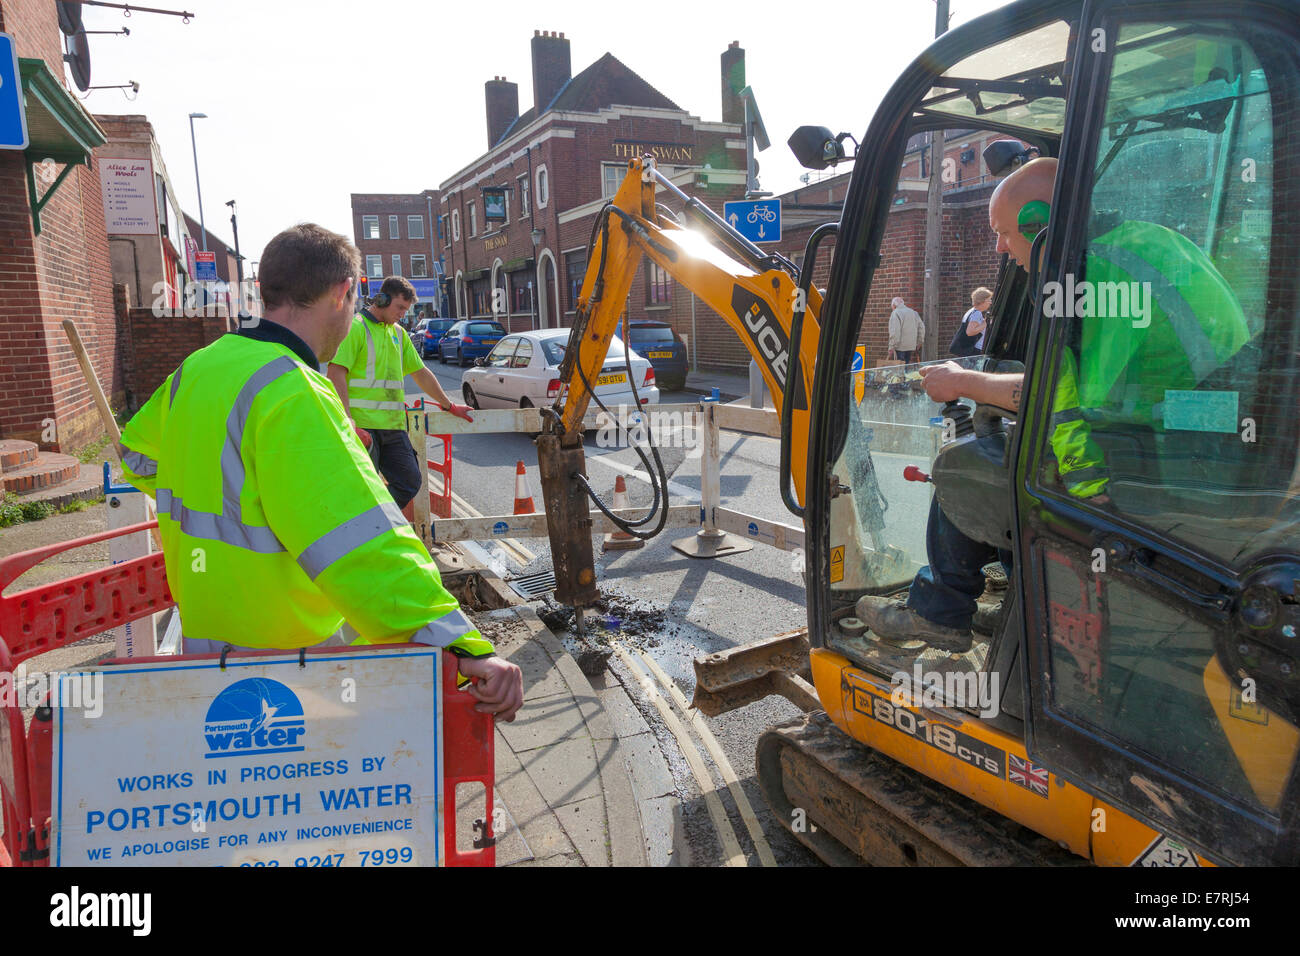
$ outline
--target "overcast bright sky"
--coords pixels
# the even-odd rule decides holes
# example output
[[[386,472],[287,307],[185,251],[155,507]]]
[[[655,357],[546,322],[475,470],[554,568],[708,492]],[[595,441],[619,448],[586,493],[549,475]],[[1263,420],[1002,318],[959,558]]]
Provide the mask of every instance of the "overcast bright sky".
[[[532,103],[530,42],[534,29],[561,31],[570,39],[574,74],[608,51],[684,109],[708,122],[721,119],[719,55],[735,39],[746,51],[746,80],[753,88],[773,145],[759,156],[762,187],[779,193],[798,185],[801,171],[784,141],[797,126],[812,123],[860,137],[891,82],[933,37],[935,10],[932,0],[860,0],[851,7],[837,2],[803,5],[773,0],[711,3],[524,2],[460,3],[389,0],[290,2],[286,0],[150,0],[150,5],[195,12],[189,25],[174,17],[85,6],[86,29],[131,29],[131,36],[90,36],[94,86],[139,81],[141,91],[132,103],[118,90],[94,90],[84,101],[91,113],[144,113],[154,126],[173,187],[190,213],[198,213],[188,113],[209,114],[195,123],[206,222],[214,233],[230,240],[228,199],[238,200],[241,252],[251,261],[276,232],[298,221],[314,221],[351,237],[350,192],[414,192],[437,185],[487,150],[483,83],[498,74],[519,83],[521,110]],[[952,27],[1005,4],[1003,0],[951,0]]]

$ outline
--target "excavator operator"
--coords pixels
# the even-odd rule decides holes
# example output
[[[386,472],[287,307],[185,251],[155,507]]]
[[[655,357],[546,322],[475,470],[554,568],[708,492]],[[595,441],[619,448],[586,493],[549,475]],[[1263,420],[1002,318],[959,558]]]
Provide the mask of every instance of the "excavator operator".
[[[1063,348],[1055,390],[1050,441],[1061,486],[1072,496],[1100,507],[1111,506],[1108,467],[1091,429],[1119,422],[1151,427],[1158,423],[1159,405],[1166,389],[1192,389],[1243,346],[1252,335],[1233,290],[1197,246],[1169,228],[1149,222],[1127,221],[1089,240],[1085,282],[1075,284],[1103,288],[1103,283],[1122,283],[1150,291],[1121,316],[1082,318],[1078,348]],[[982,567],[998,558],[1009,564],[1010,554],[965,536],[945,515],[934,496],[927,528],[927,565],[916,574],[905,603],[890,597],[862,596],[855,612],[879,638],[894,641],[920,640],[942,650],[965,653],[972,645],[971,623],[985,585]],[[997,247],[1028,271],[1033,238],[1047,226],[1057,169],[1057,159],[1038,158],[1017,169],[996,187],[990,201],[990,226],[997,235]],[[921,369],[927,394],[938,403],[963,398],[1018,411],[1025,379],[1022,373],[996,374],[965,369],[951,362]],[[1050,299],[1043,299],[1044,313],[1049,314]]]

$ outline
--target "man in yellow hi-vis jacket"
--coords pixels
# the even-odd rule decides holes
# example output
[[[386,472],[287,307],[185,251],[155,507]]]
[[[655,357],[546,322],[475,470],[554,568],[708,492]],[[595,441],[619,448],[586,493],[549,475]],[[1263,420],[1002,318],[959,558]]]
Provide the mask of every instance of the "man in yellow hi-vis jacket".
[[[469,689],[478,710],[510,721],[523,702],[520,668],[493,656],[493,649],[442,586],[434,562],[398,510],[358,440],[329,381],[318,370],[320,358],[331,358],[350,328],[355,311],[360,252],[344,237],[307,223],[288,229],[271,240],[261,258],[260,281],[266,317],[253,327],[223,337],[186,358],[123,430],[126,479],[156,498],[169,586],[181,611],[186,652],[207,652],[224,647],[293,649],[337,642],[345,620],[360,637],[354,643],[418,642],[443,647],[458,655],[461,674],[482,679]]]
[[[1232,289],[1194,243],[1165,226],[1129,220],[1089,241],[1085,268],[1088,291],[1123,288],[1141,297],[1128,302],[1123,313],[1082,317],[1079,351],[1063,348],[1054,393],[1051,445],[1062,486],[1070,496],[1102,506],[1109,504],[1107,463],[1092,431],[1098,425],[1162,427],[1161,406],[1166,390],[1193,389],[1242,348],[1253,334]],[[945,650],[963,652],[972,646],[971,621],[984,588],[983,565],[1010,556],[964,535],[941,511],[935,496],[927,529],[927,565],[916,575],[906,603],[870,596],[860,599],[856,611],[876,635],[893,639],[919,639]],[[1000,183],[990,202],[990,224],[998,237],[997,248],[1028,270],[1033,233],[1046,227],[1058,162],[1044,157],[1023,166]],[[921,369],[928,395],[939,403],[966,397],[979,402],[1018,411],[1024,375],[982,373],[948,363]],[[1050,315],[1065,303],[1051,300],[1045,285],[1043,311]],[[1065,297],[1075,301],[1072,287]]]
[[[405,428],[403,376],[411,375],[418,386],[451,413],[472,422],[469,406],[452,402],[435,376],[426,367],[400,323],[417,296],[411,282],[399,275],[386,278],[370,303],[354,318],[348,334],[329,363],[327,374],[357,430],[367,430],[377,468],[387,481],[389,490],[407,520],[413,520],[413,499],[421,486],[423,459],[412,446]]]

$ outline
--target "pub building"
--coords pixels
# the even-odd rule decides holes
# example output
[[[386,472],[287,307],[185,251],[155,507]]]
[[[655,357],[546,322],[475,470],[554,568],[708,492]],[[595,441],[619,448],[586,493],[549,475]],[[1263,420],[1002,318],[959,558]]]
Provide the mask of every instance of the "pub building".
[[[745,190],[744,52],[735,41],[721,55],[722,121],[705,121],[678,106],[608,52],[577,75],[570,74],[570,42],[563,34],[536,32],[531,41],[533,104],[520,115],[517,84],[499,76],[485,83],[488,152],[439,185],[439,231],[448,305],[455,318],[493,318],[509,331],[570,326],[588,262],[588,244],[594,217],[622,183],[630,158],[653,155],[660,170],[687,195],[698,197],[721,215],[724,202],[742,198]],[[688,343],[688,353],[700,367],[744,369],[750,357],[734,332],[711,310],[657,266],[643,258],[628,301],[628,318],[667,321]],[[681,203],[661,190],[658,201],[679,214]]]

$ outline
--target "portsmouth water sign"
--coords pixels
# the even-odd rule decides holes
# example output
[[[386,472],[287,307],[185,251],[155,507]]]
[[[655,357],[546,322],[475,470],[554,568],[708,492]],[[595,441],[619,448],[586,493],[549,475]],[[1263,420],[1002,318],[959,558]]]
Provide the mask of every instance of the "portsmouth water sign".
[[[440,798],[442,778],[441,650],[404,647],[307,655],[304,667],[297,655],[229,656],[223,670],[216,658],[102,667],[102,709],[55,708],[51,852],[53,865],[166,866],[212,865],[269,867],[322,866],[433,865],[441,863]]]

